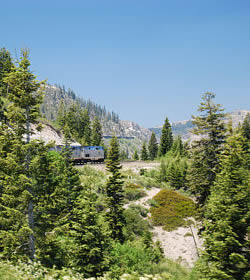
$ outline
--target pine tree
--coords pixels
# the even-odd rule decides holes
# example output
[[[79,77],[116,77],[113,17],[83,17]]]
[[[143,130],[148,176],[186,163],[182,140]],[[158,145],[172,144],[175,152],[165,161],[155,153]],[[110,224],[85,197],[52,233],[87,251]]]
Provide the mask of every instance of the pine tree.
[[[133,159],[135,160],[139,160],[139,156],[136,148],[133,155]]]
[[[146,145],[145,141],[142,146],[141,155],[141,160],[145,160],[143,161],[148,160],[148,154],[146,146]]]
[[[110,146],[108,151],[106,167],[107,171],[111,172],[111,176],[109,177],[106,185],[107,201],[107,206],[108,210],[106,215],[109,226],[111,231],[111,235],[113,239],[118,241],[123,242],[124,240],[123,228],[125,224],[125,220],[123,212],[124,199],[123,182],[122,176],[120,172],[121,166],[119,160],[119,146],[117,138],[113,136],[110,142]]]
[[[107,251],[110,246],[110,239],[109,234],[105,228],[104,224],[99,222],[98,214],[96,208],[96,203],[97,197],[95,193],[89,189],[85,189],[80,192],[79,196],[75,199],[71,221],[72,224],[70,232],[70,236],[73,237],[75,249],[74,248],[75,255],[70,257],[73,268],[84,274],[85,277],[93,277],[100,276],[108,268],[109,260]]]
[[[14,135],[14,140],[16,151],[12,151],[12,154],[6,156],[6,164],[8,164],[15,159],[15,167],[18,170],[14,176],[13,172],[10,177],[13,179],[13,177],[17,176],[15,184],[12,185],[5,176],[5,180],[9,186],[4,188],[5,195],[10,195],[15,200],[13,191],[19,193],[19,197],[23,197],[23,202],[20,201],[16,202],[16,208],[24,209],[23,203],[26,203],[28,218],[28,227],[22,222],[21,228],[25,227],[24,232],[25,232],[24,236],[29,237],[28,243],[29,245],[29,255],[31,259],[34,259],[35,251],[34,228],[33,191],[32,181],[30,175],[30,163],[32,155],[30,151],[32,146],[30,142],[30,137],[32,133],[31,124],[36,124],[42,98],[41,88],[44,82],[38,82],[36,78],[29,68],[30,66],[27,49],[22,51],[22,56],[17,66],[13,66],[10,72],[3,77],[3,82],[8,88],[8,99],[9,103],[6,114],[9,122],[8,124],[11,128]],[[2,200],[2,207],[6,203],[6,201]],[[22,243],[27,242],[24,237]],[[24,144],[23,140],[24,136],[26,140]],[[9,174],[4,175],[9,177]],[[12,215],[15,213],[12,210]],[[25,247],[25,245],[18,245],[21,246]],[[14,233],[10,231],[10,234]]]
[[[152,161],[153,160],[157,157],[158,149],[157,138],[156,140],[155,132],[152,132],[149,143],[148,148],[149,153],[149,157]]]
[[[171,148],[171,151],[174,156],[180,156],[184,155],[184,147],[182,141],[181,136],[178,135],[175,139],[174,138],[173,144]]]
[[[121,161],[124,160],[128,159],[128,156],[127,151],[123,150],[120,152],[120,159]]]
[[[67,123],[68,128],[70,129],[70,133],[72,137],[76,140],[79,140],[79,138],[83,137],[83,129],[80,130],[80,126],[79,122],[80,120],[79,111],[77,106],[74,102],[70,107],[66,114],[65,119],[65,126]],[[82,134],[82,135],[80,134],[81,132]]]
[[[0,186],[1,184],[0,193],[0,250],[2,258],[16,260],[23,256],[22,260],[27,260],[25,256],[30,255],[28,245],[29,235],[34,233],[29,228],[27,217],[26,215],[29,196],[27,193],[26,187],[27,177],[23,175],[24,171],[22,167],[24,163],[24,155],[22,152],[23,146],[19,138],[15,134],[7,125],[0,123]]]
[[[247,138],[249,141],[250,139],[250,113],[247,113],[246,117],[245,117],[241,127],[243,136]]]
[[[6,97],[7,95],[8,90],[8,86],[7,84],[3,82],[3,78],[9,73],[11,72],[13,65],[12,59],[10,54],[9,51],[4,48],[1,48],[0,51],[0,96],[2,96]]]
[[[162,156],[163,156],[170,150],[173,143],[172,129],[170,124],[168,118],[166,118],[163,126],[160,140],[159,155]]]
[[[92,145],[95,146],[99,146],[101,145],[102,137],[102,129],[101,124],[98,118],[97,119],[96,115],[92,123],[92,133],[91,138],[92,138],[91,142],[92,140]]]
[[[7,121],[6,116],[6,107],[7,105],[6,98],[8,94],[8,86],[7,84],[3,82],[3,78],[10,72],[13,66],[13,64],[10,53],[4,48],[1,48],[0,51],[0,121]]]
[[[80,128],[81,134],[78,136],[81,137],[81,141],[80,139],[81,144],[86,145],[90,145],[91,143],[91,132],[90,119],[89,114],[87,109],[83,110],[85,111],[81,111],[80,116],[80,120],[81,120],[80,124]]]
[[[168,180],[171,186],[172,187],[176,189],[180,189],[182,186],[182,178],[183,180],[180,169],[178,165],[176,165],[176,162],[172,162],[169,166],[168,168],[167,175]]]
[[[35,146],[33,143],[33,154],[35,155],[32,159],[30,165],[30,176],[32,179],[32,183],[34,195],[34,214],[36,225],[34,232],[36,241],[36,259],[46,266],[51,267],[55,266],[61,268],[68,265],[69,254],[68,251],[72,249],[65,245],[68,239],[67,232],[71,226],[74,204],[78,196],[81,189],[81,184],[79,175],[77,171],[70,162],[68,153],[70,152],[67,147],[59,154],[54,151],[49,151],[50,145],[45,146],[38,143]]]
[[[61,128],[63,128],[65,126],[66,122],[66,111],[63,99],[61,99],[60,102],[58,110],[56,122],[59,126]]]
[[[201,139],[194,142],[191,153],[192,158],[189,173],[189,185],[191,190],[196,196],[200,207],[203,208],[210,193],[210,189],[215,180],[216,174],[219,170],[219,156],[222,151],[225,137],[225,130],[223,110],[219,104],[215,104],[213,101],[215,94],[207,92],[203,95],[201,104],[198,110],[201,112],[201,116],[193,117],[193,122],[196,126],[192,132],[201,137]]]
[[[248,265],[249,255],[249,249],[248,251],[249,242],[247,237],[249,221],[250,206],[249,177],[249,146],[244,138],[239,133],[229,137],[225,146],[225,150],[221,157],[221,170],[217,177],[214,185],[211,190],[211,194],[208,200],[205,215],[205,229],[204,233],[205,243],[204,241],[205,252],[203,256],[204,264],[202,268],[204,275],[203,279],[219,280],[226,279],[249,279]]]

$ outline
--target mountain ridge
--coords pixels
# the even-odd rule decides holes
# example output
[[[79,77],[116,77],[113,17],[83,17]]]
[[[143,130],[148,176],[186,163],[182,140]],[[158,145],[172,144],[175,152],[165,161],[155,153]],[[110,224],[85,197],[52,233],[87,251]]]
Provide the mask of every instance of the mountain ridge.
[[[151,128],[146,128],[133,121],[127,120],[120,120],[119,115],[111,111],[106,110],[105,106],[98,105],[90,100],[86,100],[77,96],[71,89],[65,90],[64,86],[50,85],[46,85],[44,101],[41,107],[41,112],[44,117],[53,123],[56,119],[60,102],[62,99],[68,109],[74,102],[78,102],[83,109],[88,109],[91,120],[96,116],[99,118],[102,125],[103,135],[107,143],[109,138],[114,134],[120,139],[121,147],[122,150],[127,152],[131,155],[135,149],[140,150],[143,142],[148,142],[153,131],[155,132],[158,140],[160,139],[162,125]],[[195,136],[190,131],[194,126],[191,120],[184,120],[171,123],[174,136],[180,135],[184,141],[189,140],[194,140]],[[235,110],[235,111],[228,113],[226,120],[232,119],[233,127],[237,126],[238,124],[242,122],[247,113],[250,113],[250,110]],[[62,143],[61,136],[59,134],[54,137],[56,143]],[[43,138],[41,131],[39,138]],[[53,132],[47,134],[57,134]],[[49,135],[44,138],[49,139]],[[50,128],[46,130],[51,130],[51,126]]]

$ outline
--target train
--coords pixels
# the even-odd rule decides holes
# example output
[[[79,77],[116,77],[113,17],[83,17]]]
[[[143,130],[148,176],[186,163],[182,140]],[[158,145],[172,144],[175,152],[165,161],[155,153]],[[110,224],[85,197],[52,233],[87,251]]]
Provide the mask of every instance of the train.
[[[70,146],[71,152],[71,159],[73,163],[73,164],[80,165],[86,164],[89,163],[104,163],[104,148],[101,146],[84,146],[72,145]],[[57,145],[52,149],[58,152],[60,152],[62,150],[63,146],[61,145]]]

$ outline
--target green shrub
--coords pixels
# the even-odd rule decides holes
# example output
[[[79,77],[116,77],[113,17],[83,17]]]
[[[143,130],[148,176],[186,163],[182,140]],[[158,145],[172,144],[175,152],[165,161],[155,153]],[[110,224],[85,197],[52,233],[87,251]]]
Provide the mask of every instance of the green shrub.
[[[107,178],[105,174],[101,171],[97,170],[90,166],[86,165],[78,169],[78,173],[79,172],[82,185],[84,185],[90,187],[98,193],[100,194],[104,194],[105,192],[106,178]]]
[[[137,204],[133,203],[129,205],[129,209],[135,210],[139,212],[141,216],[145,218],[146,217],[147,217],[148,212],[149,212],[147,208],[143,207],[144,206]]]
[[[0,262],[0,280],[53,280],[57,279],[78,280],[84,280],[85,278],[80,274],[69,269],[64,268],[61,270],[45,268],[38,262],[33,262],[27,263],[19,262],[15,265],[8,262]]]
[[[152,217],[153,224],[159,226],[163,226],[165,230],[171,231],[181,226],[185,226],[186,224],[185,218],[195,215],[195,206],[194,202],[190,199],[172,190],[168,190],[164,189],[166,190],[162,190],[152,199],[156,201],[156,205],[150,208],[150,210]]]
[[[141,275],[148,273],[151,273],[152,266],[157,263],[155,260],[158,260],[157,256],[161,253],[158,251],[151,248],[145,248],[145,245],[140,241],[128,241],[123,244],[115,243],[113,249],[111,252],[111,258],[113,261],[111,267],[111,279],[118,279],[119,276],[125,273],[131,273],[136,272]]]
[[[158,206],[158,202],[156,200],[152,199],[148,199],[147,201],[147,205],[148,204],[152,207],[157,207]]]
[[[147,220],[144,220],[137,209],[129,208],[124,211],[124,214],[126,222],[126,226],[125,235],[127,240],[131,240],[135,239],[136,236],[142,236],[145,232],[149,230],[149,224]]]
[[[140,199],[140,198],[145,196],[146,194],[144,190],[143,186],[136,184],[132,183],[128,183],[125,187],[125,189],[124,193],[125,199],[128,199],[130,201],[136,200]]]

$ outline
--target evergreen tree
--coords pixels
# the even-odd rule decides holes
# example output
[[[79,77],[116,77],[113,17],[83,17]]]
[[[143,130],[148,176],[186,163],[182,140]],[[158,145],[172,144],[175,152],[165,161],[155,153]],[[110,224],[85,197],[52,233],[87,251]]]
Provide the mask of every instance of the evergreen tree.
[[[102,137],[102,129],[101,124],[98,118],[97,119],[96,115],[92,123],[92,136],[91,134],[92,141],[92,145],[95,146],[99,146],[101,145]]]
[[[2,96],[6,97],[7,95],[8,89],[8,85],[5,83],[4,83],[3,79],[7,74],[11,72],[13,65],[14,67],[10,53],[5,48],[1,48],[0,51],[0,96]]]
[[[117,138],[113,136],[110,142],[110,146],[108,152],[106,165],[107,171],[111,172],[111,176],[109,177],[106,185],[107,201],[107,206],[108,210],[106,215],[109,226],[111,231],[111,235],[113,239],[118,241],[123,242],[124,240],[123,228],[125,223],[125,220],[123,212],[124,198],[123,181],[122,176],[120,172],[121,166],[119,160],[119,146]]]
[[[15,158],[15,164],[19,164],[18,172],[14,175],[5,174],[5,176],[9,176],[12,178],[18,176],[14,185],[18,190],[10,184],[8,187],[4,188],[5,195],[12,193],[11,195],[14,196],[13,191],[17,191],[21,198],[24,194],[23,201],[26,204],[26,208],[28,219],[28,227],[24,230],[29,237],[28,241],[24,238],[23,243],[28,243],[29,247],[29,255],[31,259],[34,259],[35,251],[34,228],[33,194],[34,192],[30,175],[30,161],[32,155],[30,151],[32,146],[30,142],[30,137],[32,133],[31,124],[36,124],[42,98],[42,94],[40,90],[44,82],[38,82],[36,78],[29,68],[30,66],[27,49],[22,51],[22,56],[17,66],[13,66],[10,72],[3,77],[3,82],[8,88],[8,99],[9,103],[6,114],[13,133],[14,133],[16,151],[12,151],[12,154],[6,156],[6,163],[11,162]],[[16,208],[24,209],[21,201],[16,203]],[[22,142],[24,137],[26,137],[26,143]],[[3,199],[2,201],[2,207],[6,203]],[[7,177],[5,177],[5,181],[7,182]],[[18,245],[24,247],[26,245]],[[15,213],[12,210],[12,215]],[[9,157],[13,159],[8,159]]]
[[[30,254],[28,246],[29,235],[34,233],[29,228],[27,217],[26,215],[29,196],[27,193],[26,187],[27,177],[23,175],[24,171],[22,166],[24,162],[23,146],[20,140],[8,126],[0,122],[0,200],[0,250],[2,258],[17,260],[22,256],[29,256]],[[23,260],[28,260],[24,257]]]
[[[250,139],[250,113],[247,113],[246,117],[245,117],[241,127],[243,136],[247,138],[249,141]]]
[[[133,159],[135,160],[139,160],[139,156],[136,148],[133,155]]]
[[[210,193],[210,189],[215,180],[216,174],[219,170],[219,156],[223,148],[225,133],[224,117],[223,110],[219,104],[215,104],[213,101],[215,94],[207,92],[203,95],[201,104],[198,110],[203,114],[201,116],[193,117],[192,121],[196,126],[193,131],[197,135],[201,136],[201,139],[194,142],[191,153],[192,158],[189,173],[189,185],[191,190],[196,196],[200,207],[203,208]]]
[[[120,160],[124,160],[128,159],[128,155],[127,151],[123,150],[120,152]]]
[[[145,160],[143,161],[148,160],[148,154],[146,146],[146,145],[145,141],[142,146],[141,155],[141,160]]]
[[[81,134],[78,136],[81,138],[80,143],[84,145],[90,145],[91,143],[91,132],[90,119],[89,114],[87,109],[83,110],[85,111],[81,111],[80,116],[81,123],[80,124],[80,130]]]
[[[167,177],[170,184],[174,189],[180,189],[182,186],[182,177],[179,166],[177,166],[175,162],[172,162],[169,166],[167,172]]]
[[[13,66],[13,64],[10,53],[4,48],[1,48],[0,51],[0,121],[7,121],[6,116],[6,110],[7,102],[6,98],[8,93],[8,86],[7,84],[3,82],[3,78],[10,72]]]
[[[152,161],[153,160],[157,157],[158,149],[157,138],[156,140],[155,132],[152,132],[149,143],[148,148],[149,153],[149,157]]]
[[[65,126],[66,122],[66,111],[63,99],[61,99],[60,102],[58,110],[56,122],[59,126],[61,128],[63,128]]]
[[[184,146],[182,142],[181,136],[179,135],[174,139],[173,144],[171,148],[171,151],[174,156],[180,156],[184,155],[185,151],[184,150]]]
[[[95,193],[90,190],[86,189],[81,191],[80,195],[78,196],[74,202],[73,214],[71,219],[72,225],[70,233],[70,236],[72,236],[74,241],[75,252],[74,256],[71,256],[71,264],[73,268],[83,273],[85,277],[93,277],[100,276],[108,268],[109,260],[107,251],[110,246],[110,238],[108,233],[103,223],[101,224],[99,220],[98,214],[96,208],[96,203],[97,197]]]
[[[81,129],[80,131],[79,119],[80,121],[79,111],[77,106],[74,102],[70,107],[68,111],[67,112],[65,121],[67,125],[70,130],[70,133],[75,140],[79,140],[79,138],[83,137],[83,134],[84,129]],[[82,134],[79,135],[79,133],[83,133]]]
[[[214,185],[211,190],[211,194],[208,200],[205,215],[205,229],[204,233],[205,243],[204,241],[205,252],[203,256],[204,264],[202,268],[204,275],[203,279],[219,280],[228,279],[249,279],[248,265],[249,255],[249,242],[247,237],[249,221],[250,206],[249,177],[249,146],[244,138],[239,133],[229,137],[225,146],[225,150],[221,157],[221,171],[217,177]]]
[[[160,140],[159,155],[162,156],[163,156],[170,150],[173,143],[172,129],[170,124],[168,118],[166,118],[163,126]]]

